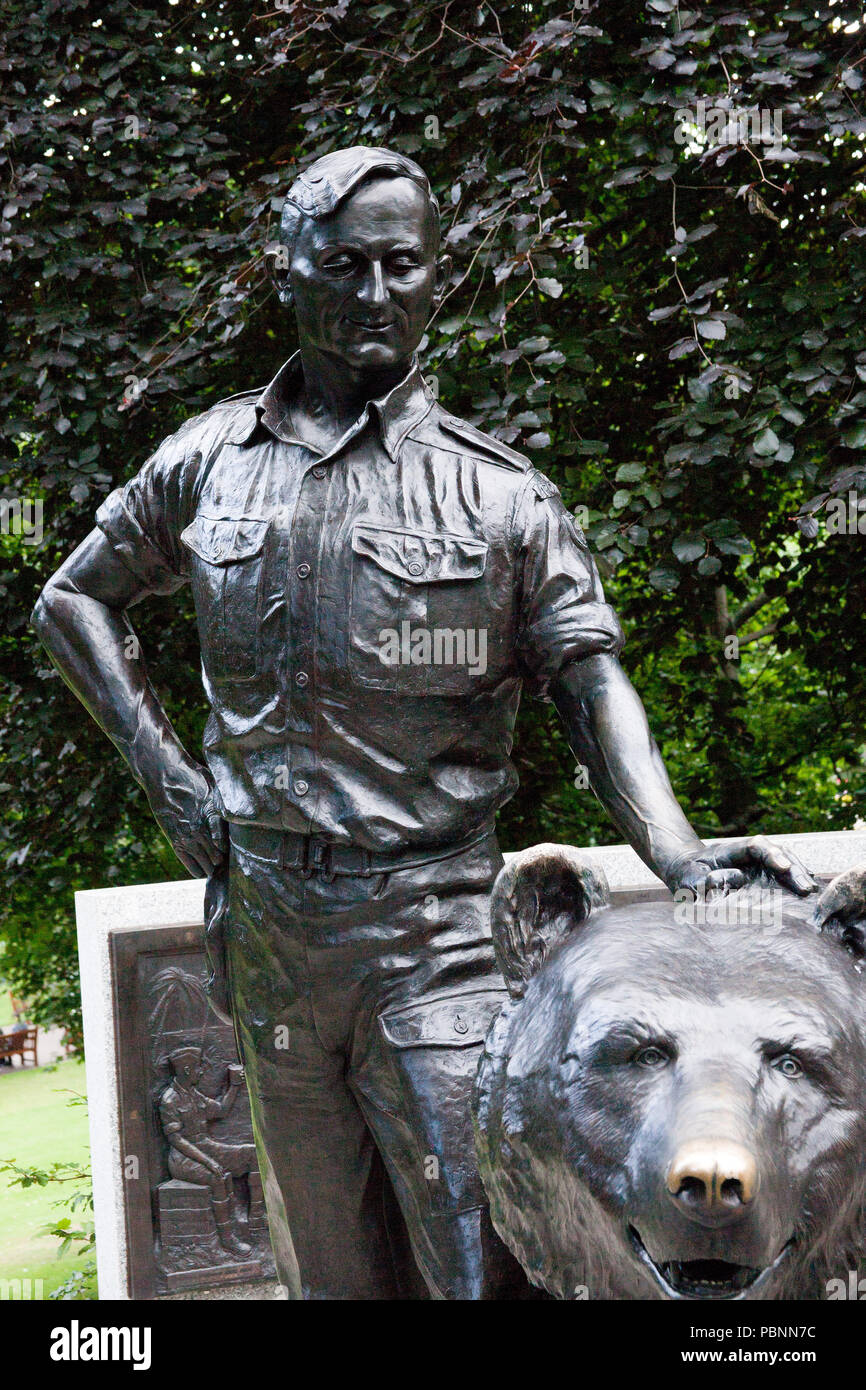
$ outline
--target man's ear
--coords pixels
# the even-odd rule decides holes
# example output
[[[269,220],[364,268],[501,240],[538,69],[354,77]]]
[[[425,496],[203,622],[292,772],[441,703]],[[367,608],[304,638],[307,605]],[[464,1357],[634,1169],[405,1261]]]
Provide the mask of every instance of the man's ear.
[[[491,901],[491,926],[497,962],[513,997],[522,997],[527,985],[551,951],[574,927],[587,918],[592,910],[609,905],[610,899],[608,883],[602,870],[592,865],[579,850],[566,845],[540,844],[515,855],[501,870],[493,887]]]
[[[814,920],[819,929],[832,935],[853,955],[861,959],[866,955],[866,868],[848,870],[834,878],[822,891],[815,905]]]
[[[434,313],[440,306],[444,298],[452,268],[452,259],[448,254],[438,257],[436,265],[436,274],[435,285],[431,303],[431,308]]]
[[[293,298],[290,280],[290,250],[283,242],[271,242],[265,248],[265,254],[269,259],[269,276],[278,296],[281,304],[286,307],[290,307],[293,302]]]

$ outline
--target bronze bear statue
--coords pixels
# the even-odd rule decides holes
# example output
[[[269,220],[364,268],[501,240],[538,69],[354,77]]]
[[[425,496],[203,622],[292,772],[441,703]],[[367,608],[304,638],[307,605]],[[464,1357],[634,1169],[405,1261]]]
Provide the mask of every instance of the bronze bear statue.
[[[866,1014],[861,963],[866,912],[866,871],[852,871],[834,880],[818,898],[802,899],[763,880],[703,906],[659,898],[612,905],[606,882],[579,850],[542,844],[515,856],[498,875],[491,906],[494,945],[511,994],[489,1032],[475,1083],[474,1119],[479,1165],[496,1228],[538,1288],[559,1299],[825,1299],[863,1263],[866,1180]]]

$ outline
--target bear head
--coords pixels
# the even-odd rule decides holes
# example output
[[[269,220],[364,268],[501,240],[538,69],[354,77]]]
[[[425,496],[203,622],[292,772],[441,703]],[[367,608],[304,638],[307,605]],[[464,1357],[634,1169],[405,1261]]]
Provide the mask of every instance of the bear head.
[[[604,877],[576,849],[544,844],[515,856],[499,874],[492,897],[492,926],[497,956],[511,995],[487,1037],[475,1084],[474,1117],[479,1164],[495,1224],[533,1282],[557,1298],[697,1299],[822,1298],[830,1281],[858,1268],[863,1249],[866,1137],[866,1030],[861,963],[866,906],[866,871],[844,874],[815,898],[800,899],[763,879],[721,899],[688,905],[661,894],[612,906]]]

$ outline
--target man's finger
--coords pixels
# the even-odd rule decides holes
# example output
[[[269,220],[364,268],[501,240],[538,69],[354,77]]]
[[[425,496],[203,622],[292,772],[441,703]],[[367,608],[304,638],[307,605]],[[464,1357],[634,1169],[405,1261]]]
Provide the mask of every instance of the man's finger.
[[[208,830],[213,841],[215,848],[222,857],[228,852],[228,833],[226,823],[216,812],[208,813],[206,818]]]
[[[729,891],[736,889],[744,885],[746,881],[746,876],[741,870],[734,868],[727,868],[714,870],[708,874],[703,882],[704,895],[708,899],[722,897]]]
[[[758,861],[767,869],[771,870],[781,884],[788,887],[797,894],[803,896],[815,890],[818,885],[795,854],[789,850],[784,850],[770,842],[766,842],[761,839],[759,843],[754,843],[752,847]]]
[[[204,876],[209,877],[223,859],[221,851],[217,848],[203,830],[196,838],[192,846],[192,850],[203,867]]]
[[[206,877],[207,873],[202,868],[200,864],[187,849],[183,849],[174,844],[172,847],[177,857],[193,878]]]

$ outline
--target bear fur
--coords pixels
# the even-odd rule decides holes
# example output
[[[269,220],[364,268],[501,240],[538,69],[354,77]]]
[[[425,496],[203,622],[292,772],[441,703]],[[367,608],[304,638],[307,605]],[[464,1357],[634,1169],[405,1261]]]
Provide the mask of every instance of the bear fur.
[[[763,879],[722,899],[690,904],[663,897],[611,906],[604,879],[576,849],[543,844],[514,857],[499,874],[492,898],[493,941],[511,996],[488,1034],[475,1085],[474,1118],[479,1163],[495,1226],[537,1287],[558,1299],[826,1299],[863,1264],[866,1190],[866,1016],[861,958],[866,914],[866,872],[843,875],[816,897],[800,898]]]

